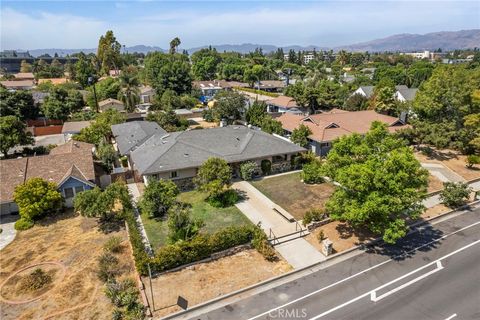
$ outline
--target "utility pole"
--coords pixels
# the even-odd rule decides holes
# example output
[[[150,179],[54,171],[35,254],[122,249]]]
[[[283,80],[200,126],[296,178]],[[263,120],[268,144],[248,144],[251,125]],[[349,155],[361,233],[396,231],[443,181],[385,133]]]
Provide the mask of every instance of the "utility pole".
[[[93,85],[93,89],[95,102],[95,108],[97,113],[99,112],[99,108],[98,103],[96,91],[96,85],[95,87],[96,80],[94,76],[90,76],[89,78],[88,76],[88,83],[91,85]]]

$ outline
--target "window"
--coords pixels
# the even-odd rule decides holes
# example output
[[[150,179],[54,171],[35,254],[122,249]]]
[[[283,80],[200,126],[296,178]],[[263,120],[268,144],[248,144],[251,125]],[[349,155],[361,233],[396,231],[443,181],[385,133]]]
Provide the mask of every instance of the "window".
[[[65,188],[64,190],[65,198],[73,198],[74,196],[74,192],[73,188]]]
[[[284,157],[282,156],[273,156],[272,161],[273,163],[277,163],[282,162],[284,161]]]
[[[75,189],[75,194],[77,194],[84,191],[84,187],[82,186],[76,186]]]
[[[173,178],[177,178],[178,176],[177,171],[173,171],[171,172],[170,173],[170,177]]]

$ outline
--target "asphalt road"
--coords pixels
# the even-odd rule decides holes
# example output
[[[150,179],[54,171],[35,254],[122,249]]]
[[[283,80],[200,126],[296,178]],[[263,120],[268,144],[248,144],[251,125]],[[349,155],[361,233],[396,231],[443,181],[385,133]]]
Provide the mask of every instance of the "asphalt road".
[[[191,319],[313,319],[364,319],[413,320],[430,319],[435,320],[480,319],[480,207],[474,210],[431,226],[425,226],[420,231],[409,235],[395,246],[378,246],[368,249],[363,253],[295,280],[247,297],[214,310],[210,310]]]

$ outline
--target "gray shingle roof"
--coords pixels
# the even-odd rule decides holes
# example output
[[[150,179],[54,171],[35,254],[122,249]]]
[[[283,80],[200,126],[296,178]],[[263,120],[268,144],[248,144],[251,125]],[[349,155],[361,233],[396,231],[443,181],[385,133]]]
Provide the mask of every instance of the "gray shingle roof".
[[[397,85],[395,88],[407,101],[413,101],[415,97],[418,90],[417,88],[408,88],[407,86],[403,85]]]
[[[360,87],[366,95],[367,98],[370,98],[373,94],[374,90],[374,86],[362,86]]]
[[[137,147],[141,145],[147,139],[156,134],[162,136],[168,133],[155,122],[143,121],[132,121],[116,125],[112,125],[112,132],[116,140],[118,149],[121,155],[124,155],[128,154]]]
[[[131,158],[140,174],[150,174],[187,168],[199,167],[206,160],[211,157],[219,157],[224,159],[228,162],[238,162],[278,155],[295,153],[305,151],[305,149],[287,141],[264,132],[258,131],[242,126],[227,126],[227,127],[188,131],[171,133],[167,135],[156,134],[149,138],[140,146],[131,152]]]

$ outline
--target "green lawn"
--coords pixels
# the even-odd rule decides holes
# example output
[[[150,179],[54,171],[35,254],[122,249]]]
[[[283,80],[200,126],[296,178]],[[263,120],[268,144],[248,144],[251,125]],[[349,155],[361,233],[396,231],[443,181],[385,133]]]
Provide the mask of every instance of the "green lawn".
[[[188,203],[192,205],[192,217],[201,219],[205,222],[205,226],[201,230],[208,233],[212,233],[225,227],[235,225],[246,225],[251,224],[250,220],[238,209],[234,206],[223,208],[216,208],[211,206],[206,202],[204,201],[206,196],[204,193],[197,191],[181,192],[177,199],[182,202]],[[142,219],[149,239],[154,249],[166,244],[167,242],[168,230],[166,218],[164,219],[152,219],[142,214]]]
[[[253,186],[274,202],[286,210],[298,220],[302,220],[306,211],[313,208],[323,208],[325,203],[334,191],[334,186],[328,183],[317,184],[313,185],[304,184],[301,180],[301,172],[297,172],[289,174],[282,175],[251,182]]]

